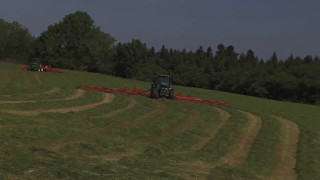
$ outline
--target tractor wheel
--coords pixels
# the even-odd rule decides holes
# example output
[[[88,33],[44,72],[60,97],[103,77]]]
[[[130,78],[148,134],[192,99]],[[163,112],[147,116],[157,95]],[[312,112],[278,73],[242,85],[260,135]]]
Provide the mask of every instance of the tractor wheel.
[[[169,99],[173,100],[174,98],[174,90],[172,88],[169,92]]]

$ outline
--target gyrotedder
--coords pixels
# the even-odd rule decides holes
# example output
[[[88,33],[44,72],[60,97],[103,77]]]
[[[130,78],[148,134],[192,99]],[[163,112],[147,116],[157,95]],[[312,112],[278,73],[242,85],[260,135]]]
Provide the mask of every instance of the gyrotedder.
[[[212,104],[225,106],[229,105],[225,102],[221,102],[209,100],[205,100],[192,97],[188,96],[183,96],[179,94],[174,94],[173,83],[173,78],[167,75],[156,75],[154,80],[151,86],[151,89],[147,90],[135,89],[131,90],[124,88],[126,89],[117,89],[102,87],[90,86],[86,85],[82,85],[77,88],[79,88],[95,90],[104,92],[119,93],[134,95],[139,95],[152,98],[163,98],[165,97],[170,99],[177,100],[181,101],[181,100],[197,102],[198,103]]]

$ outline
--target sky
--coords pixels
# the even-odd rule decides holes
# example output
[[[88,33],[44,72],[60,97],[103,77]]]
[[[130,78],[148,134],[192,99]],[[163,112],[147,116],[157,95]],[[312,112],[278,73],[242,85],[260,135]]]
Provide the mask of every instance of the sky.
[[[139,39],[149,47],[155,47],[158,51],[163,44],[166,48],[194,51],[202,45],[205,51],[210,45],[214,51],[218,44],[222,43],[226,46],[233,45],[237,53],[246,53],[249,49],[253,50],[258,58],[269,59],[275,51],[279,59],[285,59],[291,55],[303,57],[309,55],[313,56],[320,55],[320,0],[314,0],[223,0],[218,1],[214,0],[0,0],[0,18],[8,22],[17,21],[29,30],[31,34],[37,37],[51,25],[60,21],[68,14],[78,11],[86,11],[101,29],[112,36],[119,42],[129,42],[133,39]]]

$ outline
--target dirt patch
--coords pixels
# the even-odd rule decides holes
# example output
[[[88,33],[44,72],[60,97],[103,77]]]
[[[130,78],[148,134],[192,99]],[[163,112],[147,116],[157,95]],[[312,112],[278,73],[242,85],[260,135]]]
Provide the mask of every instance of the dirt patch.
[[[276,161],[277,161],[273,175],[273,177],[280,179],[292,180],[297,178],[297,175],[295,171],[296,159],[295,159],[297,152],[297,146],[299,139],[299,129],[298,125],[291,121],[277,116],[271,116],[274,118],[278,120],[281,124],[281,134],[280,141],[277,146],[276,150]]]
[[[176,124],[160,133],[156,135],[148,137],[145,139],[141,141],[146,142],[155,142],[163,140],[171,137],[182,133],[188,130],[191,125],[197,120],[201,117],[200,116],[199,111],[195,108],[189,105],[187,107],[187,113],[186,117],[178,121]]]
[[[240,165],[245,162],[246,159],[248,154],[251,149],[252,145],[254,142],[258,134],[262,124],[262,121],[260,117],[251,113],[243,111],[239,111],[247,115],[249,121],[245,127],[243,128],[243,132],[241,132],[237,139],[235,143],[231,148],[225,157],[221,159],[223,163],[227,163],[231,166],[236,166]]]
[[[124,108],[117,109],[112,111],[105,114],[100,115],[96,116],[91,116],[90,119],[99,118],[108,118],[115,115],[120,114],[120,113],[130,109],[134,108],[137,103],[138,102],[134,99],[131,99],[131,102]]]
[[[162,103],[159,101],[155,101],[156,105],[154,109],[151,112],[141,116],[136,119],[132,121],[133,120],[118,123],[109,127],[103,128],[99,128],[95,130],[102,131],[109,131],[111,132],[118,131],[126,129],[130,129],[147,124],[154,120],[154,119],[162,117],[166,115],[168,111],[168,108],[166,104]]]
[[[16,110],[8,110],[0,109],[0,112],[2,112],[20,115],[27,115],[31,116],[34,115],[38,115],[42,113],[60,113],[77,112],[86,110],[108,103],[112,103],[115,98],[115,95],[107,93],[105,95],[104,93],[104,98],[102,101],[85,105],[79,106],[70,107],[54,109],[41,109],[28,111]]]
[[[57,101],[70,100],[79,98],[85,95],[86,93],[86,91],[84,90],[78,90],[76,91],[75,92],[75,93],[68,97],[60,99],[55,99],[39,100],[30,100],[14,101],[0,101],[0,104],[11,104],[28,103],[44,102]],[[51,91],[52,93],[52,90]]]
[[[212,129],[214,130],[210,131],[209,136],[202,138],[195,144],[190,147],[187,151],[183,151],[182,153],[190,153],[195,152],[201,149],[208,144],[211,140],[215,138],[215,136],[219,131],[225,123],[231,116],[228,112],[223,110],[219,108],[213,107],[213,108],[219,112],[221,121],[218,125],[216,123],[212,123],[208,125],[208,129]]]

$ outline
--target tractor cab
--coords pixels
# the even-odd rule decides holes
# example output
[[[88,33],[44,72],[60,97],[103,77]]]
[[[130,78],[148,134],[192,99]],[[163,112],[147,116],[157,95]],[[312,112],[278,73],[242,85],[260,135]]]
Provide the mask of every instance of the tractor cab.
[[[41,71],[42,73],[43,69],[42,65],[39,59],[33,59],[29,66],[28,65],[28,70],[33,71],[39,71],[40,72]]]
[[[175,98],[174,97],[173,80],[173,78],[167,75],[156,75],[153,82],[151,86],[151,92],[150,94],[151,98],[164,97],[171,99]]]

